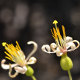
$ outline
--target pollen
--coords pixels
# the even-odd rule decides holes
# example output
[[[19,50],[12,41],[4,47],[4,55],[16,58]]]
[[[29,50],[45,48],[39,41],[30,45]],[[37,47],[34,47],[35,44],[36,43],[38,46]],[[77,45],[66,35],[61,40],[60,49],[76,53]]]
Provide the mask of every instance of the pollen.
[[[54,24],[56,25],[58,22],[57,20],[54,20],[53,23]]]
[[[3,41],[2,46],[4,46],[8,43],[4,42]]]

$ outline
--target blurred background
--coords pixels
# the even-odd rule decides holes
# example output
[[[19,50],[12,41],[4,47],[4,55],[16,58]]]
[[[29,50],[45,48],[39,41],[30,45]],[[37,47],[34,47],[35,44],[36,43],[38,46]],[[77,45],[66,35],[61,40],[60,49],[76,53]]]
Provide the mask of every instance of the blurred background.
[[[3,48],[1,43],[5,41],[8,43],[12,43],[15,44],[16,39],[19,43],[26,56],[29,54],[33,47],[31,44],[31,46],[27,45],[27,42],[31,40],[35,41],[38,45],[38,49],[36,53],[34,55],[37,59],[38,60],[36,64],[32,65],[30,65],[34,68],[35,72],[34,74],[37,79],[38,80],[69,80],[67,72],[63,71],[60,66],[60,58],[55,55],[57,54],[47,54],[41,51],[41,46],[44,44],[49,44],[53,42],[54,42],[54,40],[51,34],[50,29],[54,26],[52,23],[55,19],[58,20],[59,24],[58,25],[61,30],[61,28],[62,23],[65,27],[66,31],[66,35],[71,36],[75,39],[80,41],[80,0],[31,0],[0,0],[0,61],[4,58],[5,54],[4,53],[4,48]],[[74,66],[72,70],[71,71],[73,79],[74,80],[80,80],[80,48],[79,48],[73,52],[69,52],[68,54],[71,58],[73,60]],[[19,74],[16,78],[12,79],[8,76],[8,70],[3,70],[0,66],[0,80],[33,80],[29,77],[24,76],[26,75]],[[7,60],[8,62],[9,64],[9,60]]]

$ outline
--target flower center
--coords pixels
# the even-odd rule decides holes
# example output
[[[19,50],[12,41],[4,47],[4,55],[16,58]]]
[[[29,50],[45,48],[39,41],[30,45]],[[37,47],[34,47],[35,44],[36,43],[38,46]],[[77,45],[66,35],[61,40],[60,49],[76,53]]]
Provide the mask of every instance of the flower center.
[[[67,51],[66,47],[65,46],[64,48],[61,48],[60,50],[64,55]]]

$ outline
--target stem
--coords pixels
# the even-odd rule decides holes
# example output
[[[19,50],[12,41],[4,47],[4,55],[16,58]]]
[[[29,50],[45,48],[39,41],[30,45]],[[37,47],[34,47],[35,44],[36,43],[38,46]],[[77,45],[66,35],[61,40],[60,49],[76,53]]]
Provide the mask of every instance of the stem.
[[[34,77],[36,76],[32,76],[30,77],[34,80],[38,80]]]
[[[68,70],[69,79],[72,80],[72,78],[70,70]]]

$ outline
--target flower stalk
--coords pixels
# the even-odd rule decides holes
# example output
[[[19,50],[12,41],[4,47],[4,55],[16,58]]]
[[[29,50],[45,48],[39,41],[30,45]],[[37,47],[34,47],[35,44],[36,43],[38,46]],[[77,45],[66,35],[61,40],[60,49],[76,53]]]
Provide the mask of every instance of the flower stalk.
[[[68,70],[69,79],[72,80],[72,78],[70,70]]]
[[[36,76],[32,76],[30,77],[34,80],[38,80],[34,77]]]

